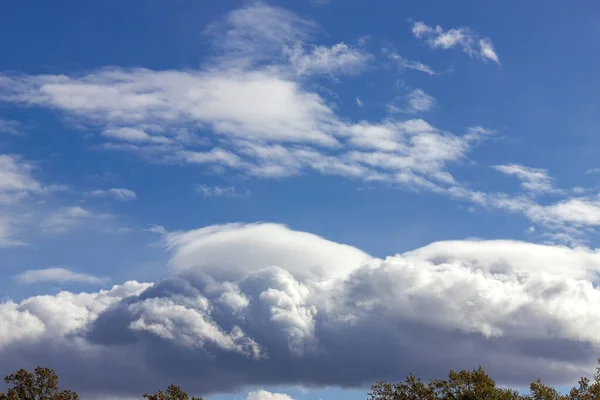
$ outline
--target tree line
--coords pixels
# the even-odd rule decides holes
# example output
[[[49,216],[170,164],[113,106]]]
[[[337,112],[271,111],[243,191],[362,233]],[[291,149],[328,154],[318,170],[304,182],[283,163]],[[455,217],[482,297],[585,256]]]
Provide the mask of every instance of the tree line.
[[[372,386],[368,396],[368,400],[600,400],[600,367],[597,368],[592,381],[585,377],[580,378],[577,386],[572,388],[568,394],[561,394],[553,387],[543,384],[539,378],[530,384],[530,394],[521,394],[515,390],[498,387],[495,381],[481,368],[456,372],[450,369],[447,379],[436,379],[425,382],[411,374],[403,382],[393,383],[381,381]],[[32,373],[22,368],[15,373],[6,376],[5,380],[9,387],[6,394],[0,392],[0,400],[79,400],[78,394],[70,390],[60,390],[59,385],[59,378],[54,370],[43,367],[37,367]],[[202,397],[191,397],[177,385],[171,385],[164,391],[160,390],[152,394],[144,393],[142,397],[149,400],[202,400]],[[600,357],[597,362],[600,366]]]

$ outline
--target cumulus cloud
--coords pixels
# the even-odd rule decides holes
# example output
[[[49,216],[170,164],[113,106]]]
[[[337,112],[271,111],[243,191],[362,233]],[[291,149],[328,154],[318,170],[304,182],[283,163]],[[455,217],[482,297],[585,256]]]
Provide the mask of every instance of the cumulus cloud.
[[[99,277],[84,273],[80,273],[64,268],[57,267],[53,268],[29,270],[24,271],[15,277],[18,283],[24,284],[47,283],[47,282],[58,283],[86,283],[98,285],[104,284],[109,280],[106,278]]]
[[[596,250],[506,241],[463,241],[439,242],[405,253],[379,259],[353,248],[276,224],[220,225],[185,232],[162,232],[171,254],[170,277],[152,284],[132,282],[94,293],[62,293],[0,304],[0,360],[21,360],[24,366],[50,363],[55,366],[66,384],[86,394],[126,396],[163,387],[174,379],[191,392],[205,394],[260,385],[285,384],[363,386],[382,378],[393,380],[412,372],[427,378],[444,375],[448,369],[469,368],[480,363],[503,384],[522,384],[540,376],[548,382],[563,384],[589,372],[600,346],[597,333],[600,328],[598,276],[600,269],[600,255]],[[0,373],[14,367],[0,361]],[[251,396],[270,397],[267,393],[257,392]]]
[[[459,47],[471,57],[477,57],[485,61],[490,60],[498,64],[500,63],[499,58],[495,50],[491,39],[487,38],[481,38],[469,28],[450,29],[446,31],[440,26],[433,27],[419,21],[414,23],[412,27],[412,32],[415,37],[420,39],[423,38],[430,47],[434,48],[449,49],[455,47]]]
[[[137,195],[133,190],[122,188],[109,188],[111,189],[99,190],[95,190],[88,193],[89,196],[98,197],[103,198],[112,197],[118,200],[124,201],[128,201],[137,199]]]
[[[246,398],[246,400],[294,400],[289,395],[281,393],[274,393],[263,390],[254,391],[250,392]]]

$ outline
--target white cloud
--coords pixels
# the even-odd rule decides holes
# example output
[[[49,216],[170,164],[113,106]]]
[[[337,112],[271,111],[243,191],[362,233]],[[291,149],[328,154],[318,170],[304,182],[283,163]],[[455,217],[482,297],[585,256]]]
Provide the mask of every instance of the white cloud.
[[[17,121],[0,118],[0,134],[19,135],[23,134],[22,133],[20,128],[20,124]]]
[[[586,174],[593,174],[600,173],[600,168],[591,168],[585,171]]]
[[[430,47],[435,48],[449,49],[458,46],[471,57],[477,57],[485,61],[490,60],[498,64],[500,63],[490,38],[481,38],[468,28],[452,29],[445,31],[440,26],[432,27],[427,25],[422,22],[413,23],[412,32],[416,38],[424,38]]]
[[[435,97],[431,96],[426,93],[421,89],[416,89],[405,95],[406,107],[400,107],[393,103],[387,106],[388,111],[392,113],[403,112],[411,114],[429,111],[436,103]]]
[[[408,108],[410,112],[424,112],[430,110],[435,104],[435,98],[427,94],[421,89],[416,89],[408,94]]]
[[[574,216],[576,204],[541,205],[517,195],[478,192],[456,181],[450,169],[465,161],[474,147],[494,132],[479,126],[468,128],[465,134],[454,134],[433,126],[421,119],[402,120],[391,118],[375,121],[353,121],[339,114],[338,109],[298,76],[285,49],[299,49],[305,66],[321,71],[324,65],[346,65],[346,61],[364,58],[345,57],[357,49],[350,46],[324,47],[308,45],[307,41],[315,31],[316,25],[280,8],[254,3],[231,13],[222,21],[206,30],[214,39],[214,54],[200,69],[155,71],[146,69],[107,68],[76,75],[4,75],[0,80],[0,101],[57,109],[82,126],[88,125],[100,133],[104,149],[134,152],[152,162],[196,164],[219,174],[233,173],[255,178],[276,179],[311,173],[341,176],[363,182],[384,182],[412,190],[424,190],[480,205],[522,214],[533,221],[548,226],[553,224],[550,220],[560,220],[561,228],[584,223],[584,216]],[[480,54],[480,39],[467,29],[446,31],[421,24],[414,25],[414,33],[440,48],[460,46],[471,54],[490,59],[490,53]],[[409,96],[407,110],[424,111],[433,105],[433,99],[418,89]],[[433,75],[433,70],[388,51],[388,55],[400,65],[408,65]],[[0,200],[9,192],[13,201],[24,193],[19,189],[3,189],[0,180]],[[547,190],[539,180],[522,182],[526,190]],[[30,172],[19,165],[16,176],[27,177]],[[593,208],[593,197],[577,200]],[[328,56],[312,58],[319,52]]]
[[[407,59],[396,52],[383,48],[382,52],[388,56],[398,67],[406,69],[410,69],[418,71],[423,72],[431,76],[437,74],[432,68],[420,62]]]
[[[0,215],[0,248],[17,247],[25,245],[25,242],[15,238],[15,223],[14,219],[9,216],[4,216]]]
[[[59,234],[67,232],[78,225],[84,220],[89,219],[94,217],[94,214],[90,211],[79,206],[74,206],[70,207],[63,207],[53,212],[44,219],[40,224],[42,232],[46,233]]]
[[[244,196],[250,194],[250,191],[247,189],[240,191],[236,187],[232,186],[213,186],[202,184],[197,187],[197,192],[201,193],[205,197],[237,197]]]
[[[46,195],[67,189],[65,185],[45,185],[33,175],[38,166],[16,154],[0,154],[0,247],[14,247],[26,245],[25,241],[19,238],[20,234],[26,229],[26,225],[30,225],[37,208],[32,200],[41,200]]]
[[[26,284],[45,283],[49,282],[56,283],[86,283],[98,285],[104,284],[109,280],[106,278],[97,277],[89,274],[75,272],[65,268],[54,267],[56,268],[51,268],[31,270],[24,271],[17,276],[16,279],[19,283]]]
[[[527,167],[519,164],[508,164],[506,165],[499,165],[493,166],[494,169],[505,174],[514,176],[521,180],[521,185],[525,190],[536,193],[548,193],[557,191],[553,186],[553,179],[548,174],[547,170],[543,169]]]
[[[310,38],[317,28],[316,23],[302,18],[292,12],[279,7],[269,6],[261,2],[253,2],[247,6],[240,8],[229,13],[224,20],[216,22],[208,26],[204,32],[213,37],[215,45],[220,51],[216,62],[228,68],[249,68],[271,58],[281,56],[285,48],[305,41]]]
[[[363,70],[372,58],[371,55],[358,48],[353,48],[343,43],[339,43],[330,47],[322,46],[316,46],[307,52],[301,44],[297,44],[293,47],[285,50],[286,55],[288,56],[292,65],[299,75],[318,74],[327,74],[331,75],[344,74],[354,74]]]
[[[245,400],[295,400],[287,394],[279,393],[274,393],[263,390],[254,391],[249,393]]]
[[[480,39],[479,42],[479,46],[480,56],[484,59],[488,59],[493,61],[499,64],[499,59],[496,53],[492,43],[490,39],[488,38],[484,38],[486,39]]]
[[[158,135],[150,135],[141,129],[128,127],[120,127],[118,128],[111,128],[104,130],[102,134],[107,137],[121,140],[127,142],[140,142],[161,143],[165,144],[171,142],[172,139],[164,136]]]
[[[360,69],[370,57],[362,48],[340,44],[329,47],[307,45],[306,41],[314,32],[317,25],[280,8],[254,3],[230,13],[224,20],[209,27],[207,32],[214,40],[216,54],[197,70],[103,69],[77,75],[4,76],[0,81],[0,100],[55,109],[76,119],[81,125],[100,126],[105,149],[135,152],[151,161],[198,164],[222,173],[235,173],[268,179],[278,179],[306,173],[337,175],[364,181],[387,181],[416,191],[428,187],[439,192],[438,186],[451,184],[454,180],[447,169],[450,164],[463,160],[476,142],[465,136],[454,135],[435,128],[421,120],[350,121],[337,113],[337,109],[297,77],[297,73],[337,73]],[[433,98],[417,89],[408,98],[410,112],[424,111],[433,105]],[[431,74],[431,69],[415,63],[411,66]],[[383,165],[374,161],[380,159],[387,160]]]
[[[134,200],[138,198],[135,192],[129,189],[121,188],[111,188],[104,190],[95,190],[88,193],[89,196],[104,198],[108,197],[112,197],[119,200],[124,201]]]
[[[11,367],[1,360],[21,359],[25,366],[52,359],[68,386],[88,395],[124,395],[153,386],[167,386],[165,371],[177,371],[178,380],[188,391],[231,391],[248,385],[289,384],[351,386],[369,384],[412,372],[425,378],[440,377],[450,368],[468,368],[480,364],[502,384],[522,384],[541,376],[546,382],[563,384],[591,372],[600,343],[597,333],[600,328],[598,276],[600,269],[600,255],[596,250],[510,241],[459,241],[439,242],[408,252],[378,260],[355,248],[272,224],[234,224],[165,234],[172,256],[169,264],[172,276],[153,285],[131,282],[101,292],[32,297],[19,302],[0,302],[0,369]],[[257,391],[252,399],[279,396]],[[133,377],[131,365],[152,365],[135,371]],[[80,379],[93,372],[96,380]],[[161,356],[160,366],[150,361]],[[290,362],[299,367],[290,373]]]
[[[358,97],[355,98],[356,103],[359,107],[363,107],[364,105],[363,101]]]
[[[0,204],[10,204],[20,200],[32,193],[37,193],[41,192],[45,189],[40,182],[32,176],[32,172],[35,166],[25,161],[20,155],[6,154],[0,154]]]
[[[133,70],[103,70],[88,76],[68,78],[30,77],[15,85],[33,85],[27,92],[28,102],[55,108],[92,121],[104,121],[114,129],[115,125],[131,127],[151,124],[173,128],[188,124],[209,124],[215,133],[205,138],[219,143],[207,151],[198,151],[182,142],[158,146],[154,143],[143,142],[127,147],[111,142],[112,148],[152,153],[163,161],[197,163],[229,168],[246,174],[268,178],[291,176],[306,171],[341,175],[369,180],[378,177],[394,182],[394,175],[380,171],[376,165],[369,166],[351,158],[356,150],[371,151],[365,155],[375,155],[380,143],[386,141],[386,151],[392,151],[388,156],[406,158],[405,169],[398,162],[399,173],[416,175],[428,181],[428,171],[436,174],[447,173],[435,169],[446,166],[438,162],[438,155],[449,162],[461,160],[470,149],[469,139],[442,132],[420,120],[350,123],[337,116],[318,94],[305,91],[299,84],[273,72],[197,72]],[[413,101],[415,107],[423,107],[425,97]],[[10,99],[17,102],[22,94],[16,94]],[[409,126],[426,128],[409,131]],[[416,150],[426,143],[428,149]],[[455,148],[458,152],[444,153]],[[425,157],[435,153],[435,158]]]

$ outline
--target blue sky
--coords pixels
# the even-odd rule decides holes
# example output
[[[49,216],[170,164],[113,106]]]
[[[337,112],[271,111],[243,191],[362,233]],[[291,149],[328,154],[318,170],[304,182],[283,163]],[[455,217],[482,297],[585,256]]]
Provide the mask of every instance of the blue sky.
[[[16,359],[30,367],[65,354],[54,368],[88,398],[129,397],[176,378],[192,392],[223,398],[275,399],[261,389],[298,399],[363,398],[369,385],[379,379],[399,380],[410,372],[434,378],[448,370],[482,365],[504,384],[518,387],[540,376],[559,385],[574,383],[580,375],[591,373],[599,347],[600,307],[598,237],[600,218],[598,127],[600,6],[588,0],[569,7],[561,3],[392,1],[291,1],[273,2],[219,1],[76,2],[67,0],[34,6],[9,2],[0,6],[0,323],[0,360]],[[82,378],[82,373],[103,374],[103,387]],[[138,377],[128,376],[131,365],[145,367]],[[1,373],[21,367],[1,360]]]

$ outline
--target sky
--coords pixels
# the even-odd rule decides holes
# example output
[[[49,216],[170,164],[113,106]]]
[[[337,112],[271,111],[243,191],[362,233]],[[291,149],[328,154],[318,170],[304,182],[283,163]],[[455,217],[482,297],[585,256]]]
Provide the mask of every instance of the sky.
[[[600,346],[600,241],[600,173],[597,105],[600,101],[600,5],[595,2],[479,2],[326,0],[288,1],[59,1],[45,3],[3,2],[0,9],[0,375],[43,364],[56,370],[65,386],[78,391],[84,399],[128,399],[175,384],[206,399],[289,400],[365,399],[370,386],[381,379],[398,382],[412,372],[425,379],[444,377],[449,370],[482,367],[503,386],[522,388],[538,377],[561,388],[593,373]]]

